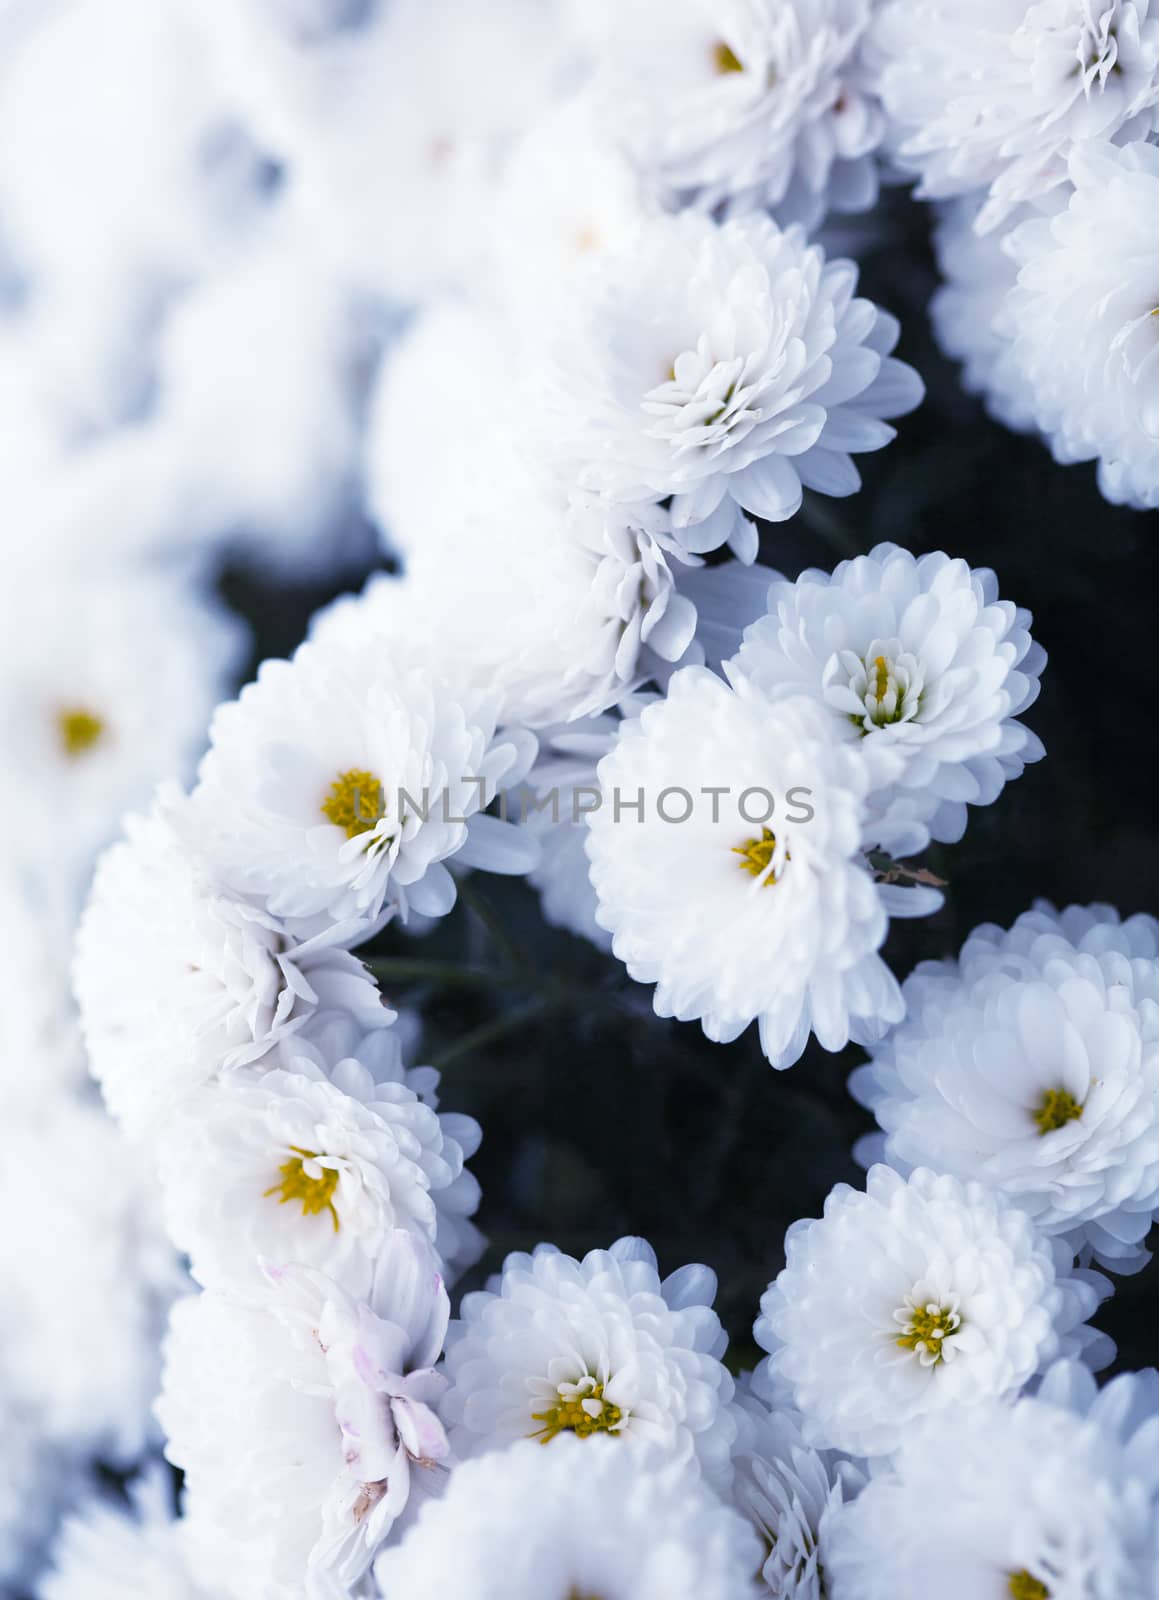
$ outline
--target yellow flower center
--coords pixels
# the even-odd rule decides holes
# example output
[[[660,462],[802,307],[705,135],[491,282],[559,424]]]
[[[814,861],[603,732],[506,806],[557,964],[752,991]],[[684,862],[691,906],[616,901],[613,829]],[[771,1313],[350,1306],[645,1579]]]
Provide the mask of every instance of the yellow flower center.
[[[949,1308],[930,1304],[923,1307],[910,1307],[903,1313],[898,1313],[898,1319],[902,1324],[902,1331],[896,1340],[897,1347],[917,1353],[923,1358],[923,1365],[936,1365],[943,1360],[943,1341],[958,1331],[961,1325],[961,1318],[957,1312]]]
[[[740,846],[732,847],[732,852],[741,857],[740,866],[742,870],[757,878],[761,877],[770,867],[776,848],[776,838],[773,832],[766,827],[762,829],[761,836],[750,839]],[[773,885],[777,880],[777,873],[770,871],[765,879],[765,886]]]
[[[1046,1089],[1033,1117],[1041,1136],[1062,1128],[1072,1121],[1081,1118],[1084,1108],[1066,1089]]]
[[[721,76],[744,72],[744,66],[731,48],[725,41],[721,40],[714,46],[712,58],[716,72]]]
[[[331,785],[329,793],[321,806],[321,813],[334,825],[344,830],[348,839],[373,831],[378,823],[385,815],[385,802],[382,782],[370,771],[359,769],[350,769],[337,777]]]
[[[1012,1600],[1050,1600],[1050,1591],[1042,1581],[1033,1577],[1026,1569],[1008,1574],[1008,1593]]]
[[[56,724],[61,747],[68,758],[74,759],[90,751],[104,736],[105,724],[101,718],[83,707],[71,707],[60,710],[57,715]]]
[[[575,1384],[560,1384],[559,1389],[560,1399],[556,1405],[541,1413],[532,1413],[532,1420],[541,1426],[530,1435],[545,1445],[565,1430],[585,1439],[600,1432],[615,1433],[624,1419],[621,1408],[604,1399],[604,1385],[589,1375]]]
[[[327,1210],[331,1212],[334,1232],[339,1232],[340,1223],[333,1199],[339,1180],[338,1168],[320,1168],[318,1176],[311,1176],[306,1170],[306,1162],[317,1163],[318,1153],[293,1146],[294,1155],[279,1167],[279,1182],[264,1191],[264,1198],[277,1194],[280,1205],[299,1201],[304,1215],[317,1215]]]

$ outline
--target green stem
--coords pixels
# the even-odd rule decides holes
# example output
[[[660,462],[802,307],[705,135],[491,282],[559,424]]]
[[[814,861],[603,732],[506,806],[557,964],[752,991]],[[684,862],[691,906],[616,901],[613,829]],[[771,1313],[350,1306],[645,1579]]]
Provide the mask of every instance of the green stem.
[[[494,1018],[463,1035],[434,1058],[430,1064],[436,1070],[441,1072],[457,1060],[480,1050],[528,1025],[553,1008],[550,998],[541,996],[523,1006]]]
[[[458,896],[491,936],[510,968],[517,969],[526,969],[526,957],[506,928],[489,900],[469,881],[460,880],[457,886]]]
[[[818,501],[817,496],[806,493],[799,515],[804,524],[817,534],[842,558],[852,558],[866,553],[867,548],[829,508]]]
[[[365,964],[370,974],[382,983],[427,982],[442,987],[488,989],[533,987],[526,975],[495,967],[478,967],[460,963],[408,958],[383,957],[368,960]]]

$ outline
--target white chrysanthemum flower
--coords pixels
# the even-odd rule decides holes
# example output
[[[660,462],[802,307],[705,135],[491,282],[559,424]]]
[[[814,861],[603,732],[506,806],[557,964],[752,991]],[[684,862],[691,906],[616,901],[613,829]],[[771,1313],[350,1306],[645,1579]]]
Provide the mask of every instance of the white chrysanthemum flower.
[[[448,1335],[446,1369],[451,1385],[442,1408],[455,1454],[465,1458],[528,1437],[549,1445],[569,1431],[585,1440],[603,1432],[633,1444],[655,1443],[698,1461],[703,1474],[718,1487],[728,1484],[730,1447],[737,1425],[728,1405],[734,1385],[721,1360],[728,1340],[712,1307],[717,1278],[706,1266],[689,1265],[661,1280],[653,1250],[641,1239],[627,1238],[577,1261],[545,1243],[530,1254],[512,1253],[488,1289],[466,1295]]]
[[[5,6],[16,15],[15,38],[5,39],[3,96],[0,100],[0,199],[9,269],[30,288],[26,314],[59,393],[105,426],[140,411],[149,374],[143,357],[165,302],[245,240],[249,222],[265,205],[262,162],[217,75],[198,22],[177,5],[156,6],[149,0],[107,0],[95,9],[86,5]]]
[[[379,381],[369,428],[369,498],[386,538],[406,556],[406,600],[393,598],[382,581],[371,588],[389,636],[411,638],[500,694],[500,719],[534,726],[603,710],[645,678],[681,658],[692,639],[696,609],[678,590],[678,578],[691,561],[666,510],[655,505],[619,506],[573,490],[548,470],[516,423],[522,403],[510,345],[503,328],[457,306],[424,315],[387,360]],[[490,398],[466,442],[442,426],[444,374],[452,361],[467,385]],[[756,531],[742,518],[736,536],[748,559],[756,554]]]
[[[170,480],[178,505],[171,536],[180,545],[228,544],[266,572],[326,580],[345,559],[358,566],[368,557],[373,540],[355,513],[362,402],[370,337],[349,296],[320,257],[316,216],[282,208],[254,246],[178,301],[157,332],[153,407],[135,432],[142,447],[141,469]]]
[[[841,1506],[859,1492],[865,1477],[856,1465],[832,1451],[817,1451],[805,1442],[796,1412],[773,1402],[765,1390],[759,1372],[752,1380],[741,1380],[737,1395],[739,1431],[734,1450],[733,1501],[757,1530],[768,1552],[761,1569],[762,1582],[776,1600],[825,1600],[825,1564],[829,1529]]]
[[[347,942],[364,935],[367,927],[394,914],[444,915],[454,903],[455,888],[445,860],[502,871],[524,871],[530,864],[516,830],[482,814],[503,779],[510,781],[534,754],[533,742],[496,732],[497,695],[489,686],[440,676],[428,664],[433,654],[351,635],[337,644],[309,642],[289,661],[268,660],[237,700],[218,709],[191,806],[202,833],[206,858],[223,881],[304,938],[331,928]]]
[[[442,558],[454,553],[456,563],[473,555],[460,527],[477,507],[502,497],[518,447],[510,422],[519,404],[517,366],[509,335],[500,320],[453,300],[422,311],[386,349],[370,396],[364,449],[367,506],[380,531],[385,550],[409,563],[422,552]],[[453,369],[472,392],[487,396],[487,404],[472,418],[472,426],[453,440],[446,426],[443,374]]]
[[[693,1468],[660,1449],[630,1450],[613,1441],[568,1439],[546,1453],[529,1441],[456,1469],[443,1499],[427,1503],[402,1543],[379,1557],[374,1573],[386,1600],[578,1600],[756,1600],[752,1577],[761,1555],[754,1533],[699,1480]]]
[[[22,870],[45,881],[44,895],[59,897],[63,879],[76,903],[84,892],[95,853],[113,836],[123,811],[146,802],[161,778],[188,775],[203,748],[211,709],[226,691],[245,644],[245,625],[189,585],[166,574],[140,572],[62,577],[51,582],[19,562],[0,600],[0,629],[5,641],[5,665],[0,687],[0,740],[7,755],[0,777],[0,808],[21,839]]]
[[[1010,229],[1025,219],[1029,211],[1020,207],[1002,228],[980,236],[974,226],[980,203],[975,195],[938,206],[933,243],[944,282],[931,297],[930,315],[935,337],[946,355],[962,364],[962,383],[967,392],[981,396],[989,413],[1012,430],[1026,433],[1035,429],[1035,408],[1029,380],[1014,353],[1009,318],[1009,298],[1019,271],[1006,245]]]
[[[338,1008],[356,1017],[363,1028],[386,1027],[394,1018],[361,963],[348,953],[328,948],[323,940],[296,949],[276,919],[221,888],[192,845],[188,800],[166,785],[149,816],[126,819],[126,838],[102,856],[75,947],[74,981],[90,1063],[112,1112],[134,1139],[156,1131],[190,1093],[224,1072],[261,1058],[280,1036],[323,1008]]]
[[[989,1402],[926,1419],[909,1431],[892,1463],[832,1522],[825,1566],[832,1600],[925,1600],[933,1593],[969,1600],[1147,1600],[1159,1585],[1159,1380],[1154,1370],[1117,1377],[1099,1393],[1088,1373],[1067,1362],[1049,1371],[1036,1395],[1011,1406]]]
[[[805,696],[773,700],[745,679],[732,688],[704,669],[686,668],[672,678],[667,698],[622,727],[616,747],[598,767],[604,803],[588,817],[591,878],[599,900],[598,922],[613,934],[613,949],[635,980],[657,985],[654,1002],[658,1015],[700,1021],[707,1037],[727,1043],[758,1019],[762,1049],[774,1066],[789,1066],[801,1055],[811,1029],[827,1050],[879,1035],[902,1015],[900,990],[878,954],[888,923],[881,896],[861,857],[861,823],[870,782],[868,766],[838,740]]]
[[[364,1575],[378,1547],[424,1479],[444,1470],[447,1440],[432,1407],[445,1385],[432,1369],[441,1349],[450,1307],[432,1255],[413,1235],[396,1231],[380,1255],[380,1272],[369,1304],[356,1302],[321,1274],[304,1267],[273,1268],[267,1292],[243,1302],[206,1292],[175,1308],[167,1341],[164,1383],[156,1411],[168,1437],[167,1457],[186,1472],[186,1538],[198,1580],[240,1600],[301,1600],[303,1594],[344,1593]]]
[[[573,5],[582,34],[594,58],[593,96],[636,160],[673,202],[692,198],[706,210],[722,203],[772,208],[780,220],[816,225],[829,207],[842,211],[865,211],[877,197],[877,179],[873,155],[883,132],[883,118],[860,58],[861,42],[873,8],[869,0],[642,0],[626,5],[601,0]]]
[[[0,1214],[20,1224],[7,1226],[0,1237],[0,1302],[10,1308],[0,1360],[0,1391],[11,1390],[45,1442],[123,1467],[138,1459],[153,1433],[148,1410],[157,1385],[159,1340],[171,1300],[189,1285],[160,1223],[160,1201],[151,1167],[131,1149],[98,1105],[58,1098],[8,1139],[0,1174]]]
[[[1159,267],[1159,245],[1148,223],[1159,203],[1159,149],[1142,142],[1120,149],[1104,144],[1081,147],[1071,157],[1069,173],[1073,187],[1066,208],[1052,219],[1026,222],[1011,235],[1011,248],[1021,270],[1007,307],[1013,355],[1033,393],[1037,423],[1048,436],[1055,458],[1064,463],[1098,458],[1099,487],[1109,500],[1143,509],[1159,507],[1159,299],[1154,287]]]
[[[130,1504],[126,1508],[107,1497],[91,1499],[65,1521],[53,1553],[52,1569],[41,1579],[37,1592],[41,1600],[163,1600],[215,1600],[192,1577],[172,1503],[174,1493],[166,1470],[157,1468],[129,1486]]]
[[[503,158],[511,142],[553,105],[567,61],[566,40],[555,6],[539,0],[493,0],[483,9],[473,0],[392,0],[388,6],[341,0],[328,17],[270,27],[269,6],[205,0],[197,8],[217,37],[225,80],[249,115],[263,144],[291,170],[294,195],[318,224],[319,243],[340,275],[360,293],[404,304],[476,287]]]
[[[650,222],[629,250],[606,258],[578,287],[548,362],[546,386],[560,435],[557,446],[573,462],[581,484],[619,503],[671,499],[674,524],[692,550],[705,551],[737,538],[739,510],[773,521],[786,520],[800,508],[803,485],[829,494],[850,495],[861,483],[850,453],[879,449],[895,436],[884,419],[912,410],[924,392],[915,372],[888,356],[898,337],[898,323],[867,300],[854,298],[858,272],[850,262],[831,262],[795,228],[782,231],[768,217],[743,217],[719,225],[690,211]]]
[[[808,1443],[870,1457],[892,1453],[918,1418],[956,1406],[1014,1397],[1035,1374],[1060,1355],[1081,1354],[1093,1364],[1109,1360],[1113,1345],[1084,1324],[1111,1286],[1097,1274],[1075,1269],[1066,1246],[1043,1237],[1023,1213],[1002,1203],[985,1187],[919,1169],[907,1180],[882,1165],[870,1169],[864,1194],[839,1184],[826,1199],[823,1219],[796,1222],[786,1234],[786,1266],[763,1296],[755,1337],[769,1353],[769,1376],[791,1389]]]
[[[468,1218],[478,1205],[478,1185],[463,1165],[482,1135],[472,1118],[440,1115],[408,1084],[392,1029],[360,1037],[350,1024],[336,1043],[324,1036],[322,1050],[312,1044],[309,1027],[280,1044],[259,1070],[242,1068],[194,1096],[160,1140],[159,1164],[169,1230],[176,1243],[189,1254],[194,1275],[208,1288],[245,1289],[261,1279],[260,1261],[293,1261],[318,1268],[356,1298],[368,1294],[379,1252],[394,1228],[412,1231],[438,1251],[446,1272],[457,1272],[479,1257],[483,1242]]]
[[[956,842],[966,830],[967,806],[992,804],[1007,781],[1045,753],[1039,739],[1014,719],[1036,699],[1046,653],[1030,639],[1030,613],[998,598],[996,575],[939,552],[916,557],[888,542],[828,573],[810,569],[770,590],[768,615],[747,629],[741,651],[726,667],[730,678],[749,677],[771,694],[807,694],[826,708],[835,733],[875,768],[882,750],[899,759],[901,771],[871,795],[864,837],[901,856],[916,853],[934,839]]]
[[[923,962],[905,982],[906,1019],[851,1078],[853,1094],[873,1111],[884,1131],[883,1157],[902,1170],[921,1165],[975,1179],[1030,1214],[1040,1228],[1120,1271],[1136,1270],[1149,1259],[1143,1243],[1159,1207],[1159,924],[1143,914],[1122,921],[1110,907],[1054,909],[1041,904],[1006,931],[987,924],[972,932],[957,961]]]
[[[522,338],[543,339],[581,276],[590,271],[604,253],[628,247],[646,217],[656,214],[658,205],[639,170],[608,133],[606,123],[590,96],[580,95],[528,130],[510,157],[498,191],[493,222],[493,248],[503,304]]]
[[[926,198],[946,198],[990,187],[977,224],[984,230],[1002,221],[1019,203],[1038,200],[1065,180],[1070,152],[1087,141],[1144,139],[1159,123],[1159,16],[1150,0],[980,0],[966,11],[954,0],[885,0],[870,35],[886,110],[899,126],[898,157],[921,176],[917,193]]]

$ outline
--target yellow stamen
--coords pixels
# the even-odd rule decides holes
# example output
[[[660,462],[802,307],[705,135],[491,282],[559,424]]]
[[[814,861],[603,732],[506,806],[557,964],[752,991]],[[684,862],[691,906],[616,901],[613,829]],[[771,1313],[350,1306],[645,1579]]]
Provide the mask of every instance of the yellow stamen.
[[[744,72],[744,65],[725,41],[721,40],[715,46],[713,52],[713,62],[717,73],[721,76]]]
[[[301,1204],[303,1215],[317,1215],[326,1210],[330,1210],[334,1232],[340,1231],[340,1223],[333,1199],[339,1180],[338,1168],[323,1168],[320,1177],[310,1177],[305,1170],[305,1161],[317,1161],[318,1153],[296,1147],[290,1147],[296,1153],[279,1167],[279,1182],[264,1192],[264,1198],[277,1194],[280,1204],[297,1201]]]
[[[945,1338],[957,1332],[961,1324],[961,1319],[957,1313],[946,1308],[926,1306],[922,1308],[914,1308],[910,1315],[904,1331],[896,1340],[897,1347],[916,1352],[923,1349],[933,1357],[933,1366],[943,1360],[942,1347]]]
[[[1008,1574],[1008,1593],[1012,1600],[1050,1600],[1050,1592],[1043,1582],[1035,1578],[1025,1569]]]
[[[742,858],[740,863],[741,869],[755,877],[761,877],[770,866],[776,849],[776,838],[773,832],[766,827],[762,829],[761,837],[748,839],[742,846],[732,847],[732,852]],[[777,880],[777,874],[770,871],[765,879],[766,886],[774,884]],[[786,861],[790,858],[786,852]]]
[[[599,1432],[614,1432],[623,1419],[621,1408],[604,1399],[604,1385],[589,1378],[575,1387],[581,1391],[573,1399],[561,1395],[558,1404],[544,1412],[532,1414],[532,1420],[542,1425],[530,1435],[546,1445],[562,1431],[570,1431],[583,1440]],[[585,1403],[589,1406],[599,1404],[594,1416],[591,1410],[585,1408]]]
[[[321,813],[334,825],[344,830],[348,840],[373,830],[385,814],[384,792],[380,780],[371,772],[359,769],[351,769],[338,776],[332,784],[328,796],[321,805]]]
[[[1051,1088],[1045,1091],[1033,1117],[1041,1136],[1060,1129],[1082,1116],[1083,1107],[1067,1090]]]
[[[889,673],[886,657],[879,655],[874,662],[876,677],[874,694],[877,700],[881,701],[887,692]]]
[[[101,718],[83,707],[63,708],[57,715],[57,729],[61,745],[66,756],[73,759],[88,752],[101,740],[105,733],[105,724]]]

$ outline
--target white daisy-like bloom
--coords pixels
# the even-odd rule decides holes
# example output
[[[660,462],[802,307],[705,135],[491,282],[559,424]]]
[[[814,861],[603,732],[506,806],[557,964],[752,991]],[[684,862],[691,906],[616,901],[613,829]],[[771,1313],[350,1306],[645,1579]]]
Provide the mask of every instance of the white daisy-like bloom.
[[[532,862],[516,829],[483,814],[503,780],[515,782],[534,756],[534,742],[516,732],[497,732],[498,696],[490,685],[439,675],[429,664],[434,653],[352,635],[338,643],[308,641],[290,661],[267,660],[237,700],[217,709],[192,804],[210,866],[224,881],[303,939],[330,930],[347,943],[365,936],[367,928],[396,914],[444,915],[454,904],[456,890],[445,860],[501,871],[524,871]]]
[[[1066,180],[1070,152],[1090,141],[1145,139],[1159,123],[1159,16],[1150,0],[982,0],[965,11],[953,0],[885,0],[872,27],[871,41],[881,97],[897,128],[897,157],[920,176],[917,194],[934,200],[989,188],[976,225],[983,230],[998,224],[1020,203],[1039,201]]]
[[[394,0],[387,6],[339,0],[339,15],[270,26],[269,8],[227,0],[209,0],[195,8],[217,43],[224,81],[247,112],[264,146],[286,165],[295,194],[318,224],[319,242],[337,273],[360,294],[408,305],[477,286],[479,263],[484,260],[497,182],[510,144],[551,108],[570,54],[554,5],[537,0],[497,0],[482,9],[472,0]]]
[[[768,1378],[791,1389],[807,1443],[863,1456],[888,1455],[898,1448],[917,1419],[952,1407],[1013,1398],[1034,1375],[1059,1356],[1080,1355],[1093,1366],[1107,1363],[1115,1347],[1085,1323],[1111,1286],[1098,1274],[1074,1268],[1069,1249],[1039,1233],[1027,1217],[982,1186],[919,1168],[907,1180],[885,1166],[871,1168],[864,1193],[838,1184],[826,1199],[823,1218],[796,1222],[786,1234],[786,1266],[764,1294],[754,1336],[769,1355]]]
[[[705,669],[687,667],[673,676],[666,699],[622,726],[615,748],[598,766],[604,802],[588,817],[591,877],[599,902],[597,921],[613,935],[613,950],[636,981],[655,985],[656,1014],[700,1021],[707,1038],[728,1043],[757,1019],[762,1049],[774,1067],[789,1066],[800,1057],[811,1030],[829,1051],[879,1035],[902,1015],[901,991],[878,953],[887,931],[886,907],[861,854],[861,825],[871,777],[858,752],[839,741],[807,696],[772,699],[746,678],[731,687]]]
[[[544,338],[581,276],[590,271],[604,253],[630,246],[644,218],[656,214],[660,206],[639,168],[609,134],[599,106],[589,94],[579,94],[527,131],[509,157],[496,197],[492,233],[499,293],[506,312],[524,339]]]
[[[102,856],[76,940],[74,982],[90,1064],[109,1107],[131,1138],[151,1136],[196,1090],[222,1073],[261,1059],[278,1038],[321,1010],[336,1009],[355,1018],[362,1029],[386,1028],[395,1019],[362,964],[350,954],[329,947],[324,938],[297,947],[277,919],[225,890],[195,848],[188,799],[168,784],[160,790],[150,815],[125,819],[126,838]]]
[[[782,220],[816,225],[828,209],[862,212],[874,203],[878,186],[873,154],[882,137],[884,119],[860,57],[861,44],[874,7],[870,0],[676,0],[638,0],[619,6],[614,0],[572,1],[579,29],[595,61],[591,93],[632,154],[673,203],[693,199],[699,206],[768,207]]]
[[[192,1098],[159,1141],[159,1166],[169,1232],[190,1258],[193,1273],[205,1287],[244,1290],[261,1279],[261,1261],[294,1261],[320,1269],[355,1298],[367,1295],[384,1241],[394,1229],[408,1229],[437,1250],[447,1275],[469,1265],[482,1251],[482,1238],[468,1219],[479,1203],[478,1185],[464,1167],[464,1158],[476,1150],[482,1133],[474,1119],[440,1114],[409,1085],[392,1030],[379,1030],[361,1039],[350,1022],[324,1031],[319,1049],[306,1028],[288,1038],[256,1069],[241,1068]]]
[[[141,407],[152,331],[167,301],[245,241],[250,221],[264,210],[263,163],[221,85],[197,24],[176,5],[157,7],[148,0],[106,0],[96,8],[83,4],[5,7],[24,14],[24,22],[6,42],[0,114],[0,208],[5,218],[5,256],[29,293],[26,324],[34,331],[40,361],[67,402],[99,426],[123,420]]]
[[[369,336],[347,294],[320,257],[316,217],[292,206],[281,208],[245,253],[178,301],[157,333],[153,378],[156,399],[137,432],[141,475],[164,474],[174,483],[180,512],[172,521],[171,538],[180,545],[231,545],[280,575],[328,578],[345,556],[359,564],[372,537],[362,528],[363,549],[344,547],[353,540],[362,400]]]
[[[172,1486],[167,1471],[157,1466],[129,1485],[129,1505],[121,1505],[108,1497],[88,1499],[66,1519],[54,1548],[51,1568],[41,1579],[37,1590],[40,1600],[142,1600],[216,1600],[214,1595],[196,1583],[190,1571],[179,1524],[174,1515]]]
[[[1052,218],[1026,222],[1011,235],[1010,246],[1021,271],[1007,307],[1014,355],[1034,396],[1036,421],[1047,435],[1056,461],[1071,462],[1097,458],[1099,487],[1107,500],[1144,510],[1159,507],[1159,295],[1152,289],[1159,266],[1159,248],[1147,223],[1159,202],[1159,149],[1141,141],[1121,150],[1104,143],[1076,149],[1067,169],[1073,186],[1066,208]],[[1116,240],[1113,256],[1097,243],[1108,238]]]
[[[149,1408],[157,1386],[159,1341],[171,1300],[190,1286],[160,1222],[160,1199],[150,1164],[131,1149],[99,1105],[60,1097],[40,1107],[38,1117],[12,1129],[0,1171],[0,1210],[20,1225],[6,1227],[0,1239],[0,1300],[11,1309],[0,1358],[0,1392],[12,1392],[45,1444],[124,1468],[134,1463],[153,1436]]]
[[[454,1453],[462,1459],[531,1437],[550,1448],[561,1434],[574,1433],[583,1441],[608,1433],[628,1445],[655,1444],[694,1461],[713,1486],[724,1489],[730,1476],[729,1451],[737,1426],[730,1408],[734,1382],[721,1361],[728,1339],[712,1306],[717,1280],[708,1267],[689,1264],[661,1280],[654,1252],[642,1239],[625,1238],[578,1261],[543,1243],[530,1254],[512,1253],[487,1289],[465,1295],[447,1338],[446,1374],[451,1384],[442,1408]]]
[[[415,1236],[400,1231],[388,1237],[370,1302],[356,1302],[319,1272],[300,1266],[272,1267],[269,1289],[243,1301],[208,1292],[179,1304],[171,1319],[158,1415],[168,1439],[167,1458],[186,1472],[185,1535],[197,1581],[237,1600],[299,1600],[346,1592],[364,1576],[377,1549],[424,1480],[441,1479],[448,1456],[446,1436],[433,1408],[446,1382],[432,1369],[441,1349],[450,1307],[432,1254]]]
[[[932,1593],[963,1600],[1144,1600],[1159,1584],[1159,1453],[1159,1377],[1153,1370],[1116,1377],[1100,1392],[1084,1369],[1063,1361],[1048,1372],[1036,1394],[1009,1406],[990,1401],[925,1419],[908,1431],[895,1458],[833,1522],[826,1548],[826,1570],[831,1600],[924,1600]]]
[[[856,294],[857,270],[849,261],[828,262],[796,226],[783,231],[766,216],[741,217],[718,225],[695,211],[651,220],[627,251],[608,255],[579,285],[547,358],[543,386],[560,435],[555,446],[575,468],[580,484],[618,503],[672,499],[673,523],[691,550],[702,552],[737,539],[739,511],[775,522],[796,513],[805,487],[836,495],[853,494],[860,482],[851,454],[883,447],[896,433],[883,419],[913,410],[924,392],[916,373],[890,356],[899,335],[896,320]]]
[[[373,586],[385,626],[455,661],[470,678],[488,681],[501,696],[500,719],[535,726],[602,711],[643,680],[682,658],[691,641],[697,613],[677,585],[691,561],[669,511],[656,505],[616,505],[574,488],[551,469],[540,439],[521,433],[517,419],[527,404],[504,325],[458,306],[424,314],[388,357],[376,388],[369,427],[368,472],[370,506],[389,545],[406,557],[406,598],[395,602],[382,579]],[[465,384],[490,398],[464,442],[442,426],[444,375],[452,361]],[[756,530],[740,518],[735,535],[748,560],[756,554]],[[495,617],[519,617],[518,629],[497,628]]]
[[[883,751],[899,759],[901,770],[871,795],[864,836],[900,856],[916,853],[934,839],[957,842],[966,829],[967,806],[992,804],[1007,781],[1045,753],[1039,739],[1015,719],[1036,699],[1046,654],[1030,637],[1031,614],[999,598],[996,575],[939,552],[916,557],[888,542],[864,556],[840,563],[832,574],[811,569],[770,589],[767,615],[747,629],[741,650],[725,669],[734,681],[747,676],[770,694],[807,694],[825,709],[837,737],[859,752],[874,771]]]
[[[571,1437],[546,1453],[531,1441],[512,1445],[500,1454],[456,1467],[443,1498],[427,1502],[403,1542],[380,1555],[374,1573],[385,1600],[575,1600],[757,1600],[752,1575],[761,1559],[759,1541],[739,1516],[709,1491],[688,1464],[655,1447],[630,1450],[612,1440],[582,1441]]]
[[[886,1136],[865,1143],[902,1171],[925,1165],[985,1184],[1030,1215],[1039,1228],[1119,1271],[1138,1270],[1149,1258],[1143,1243],[1159,1207],[1159,922],[1142,914],[1123,920],[1108,906],[1054,908],[1041,903],[1006,930],[986,924],[972,932],[956,961],[923,962],[905,982],[906,1018],[850,1080],[851,1090],[875,1115]]]
[[[1012,430],[1029,433],[1035,429],[1035,407],[1029,379],[1014,354],[1008,302],[1019,271],[1006,243],[1010,230],[1029,216],[1028,208],[1019,208],[1002,228],[980,235],[974,226],[980,204],[976,194],[940,205],[932,241],[944,281],[930,300],[930,317],[936,340],[945,354],[962,365],[962,387],[982,398],[989,413]]]
[[[806,1444],[794,1409],[775,1402],[758,1375],[741,1380],[737,1393],[739,1432],[734,1448],[734,1479],[731,1499],[759,1533],[767,1552],[760,1574],[765,1587],[778,1600],[826,1600],[825,1571],[829,1529],[841,1506],[857,1494],[865,1481],[859,1466],[833,1451],[819,1451]]]
[[[0,738],[7,755],[0,781],[0,812],[22,840],[22,870],[43,882],[42,894],[59,898],[66,885],[75,917],[97,851],[114,835],[123,811],[147,802],[159,779],[189,773],[202,753],[211,709],[227,690],[247,644],[245,625],[193,586],[167,574],[143,572],[59,574],[50,582],[19,561],[0,600],[0,628],[5,640],[5,668],[0,687]]]
[[[515,414],[518,398],[517,366],[503,321],[453,300],[422,310],[386,349],[370,394],[364,446],[367,507],[388,553],[408,563],[422,553],[467,558],[460,527],[477,505],[491,501],[496,481],[505,482],[515,450],[513,433],[506,419]],[[450,442],[445,424],[443,373],[453,369],[473,392],[488,395],[488,406],[477,414],[461,438]]]

